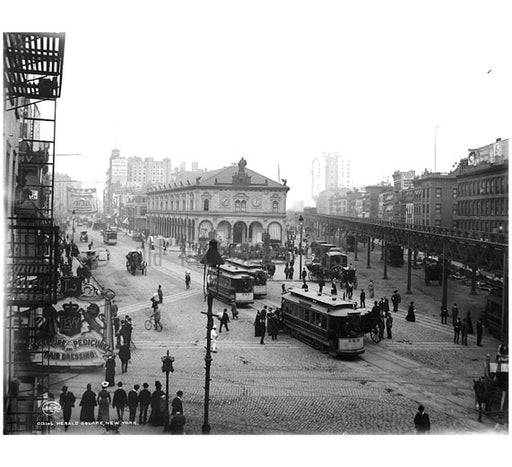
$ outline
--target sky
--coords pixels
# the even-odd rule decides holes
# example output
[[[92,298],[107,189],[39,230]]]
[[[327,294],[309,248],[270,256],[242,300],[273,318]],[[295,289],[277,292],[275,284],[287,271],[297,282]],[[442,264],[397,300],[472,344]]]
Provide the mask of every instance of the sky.
[[[310,197],[311,160],[329,151],[351,158],[353,186],[362,186],[390,179],[395,170],[434,170],[434,139],[436,143],[436,171],[447,172],[472,149],[509,137],[512,126],[510,8],[507,1],[299,1],[141,1],[38,2],[24,1],[21,15],[16,2],[2,8],[3,31],[53,31],[66,33],[62,94],[57,107],[57,154],[77,153],[81,156],[57,156],[56,170],[102,188],[111,151],[117,147],[123,156],[170,158],[176,167],[180,161],[198,161],[201,168],[216,169],[246,159],[249,168],[274,179],[286,178],[291,189],[288,194],[289,205]]]

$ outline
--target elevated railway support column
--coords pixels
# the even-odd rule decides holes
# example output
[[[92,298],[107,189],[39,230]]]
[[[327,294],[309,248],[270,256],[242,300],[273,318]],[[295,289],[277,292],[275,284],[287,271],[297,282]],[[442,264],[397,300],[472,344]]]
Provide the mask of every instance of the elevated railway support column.
[[[442,258],[442,295],[441,306],[447,308],[448,298],[447,300],[448,290],[448,278],[450,263],[447,259],[445,254],[446,250],[446,244],[444,240],[442,250],[443,251]]]
[[[371,268],[370,261],[371,251],[372,241],[372,237],[369,236],[368,238],[367,247],[367,264],[366,268],[369,269]]]
[[[474,263],[471,269],[471,286],[470,295],[476,295],[476,285],[477,265],[478,264]]]
[[[358,235],[356,234],[354,234],[354,261],[358,261]]]
[[[383,240],[385,241],[382,241],[383,249],[384,268],[383,269],[383,279],[386,280],[388,279],[387,272],[387,264],[388,256],[387,245],[387,241]]]
[[[411,285],[412,265],[412,250],[409,246],[407,250],[408,251],[407,272],[407,287],[406,294],[412,294]]]

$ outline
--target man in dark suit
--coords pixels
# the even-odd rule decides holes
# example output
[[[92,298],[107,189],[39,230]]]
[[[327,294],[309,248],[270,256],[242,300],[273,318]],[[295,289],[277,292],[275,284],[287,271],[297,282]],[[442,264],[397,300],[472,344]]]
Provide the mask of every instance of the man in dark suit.
[[[429,416],[423,411],[425,410],[423,405],[420,405],[414,419],[415,428],[417,434],[427,434],[430,430],[430,423]]]
[[[139,404],[139,398],[138,391],[140,386],[137,383],[132,390],[128,393],[129,420],[130,422],[135,423],[136,413],[137,408]]]
[[[147,416],[148,408],[150,404],[151,400],[151,394],[148,388],[149,386],[147,382],[143,383],[143,388],[140,392],[139,397],[139,404],[140,408],[139,419],[139,424],[147,424]]]
[[[179,413],[183,414],[183,403],[182,401],[183,391],[179,390],[177,393],[176,397],[172,400],[171,407],[172,405],[172,410],[171,415],[176,415],[174,414]]]
[[[124,409],[127,404],[127,395],[124,389],[122,388],[123,384],[122,382],[118,382],[118,389],[114,393],[112,405],[117,411],[117,416],[119,421],[123,422]]]
[[[76,399],[73,393],[68,390],[67,386],[62,386],[62,392],[60,395],[59,402],[61,406],[63,412],[64,426],[66,432],[68,430],[70,418],[71,418],[72,408],[74,405]]]

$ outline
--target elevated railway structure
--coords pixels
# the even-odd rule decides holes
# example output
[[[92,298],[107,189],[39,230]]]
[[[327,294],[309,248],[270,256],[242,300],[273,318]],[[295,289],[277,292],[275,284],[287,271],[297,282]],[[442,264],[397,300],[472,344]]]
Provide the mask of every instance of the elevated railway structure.
[[[358,260],[358,243],[366,244],[367,251],[367,268],[371,268],[370,254],[375,240],[381,240],[384,264],[383,279],[387,279],[388,253],[388,244],[401,245],[407,252],[407,286],[406,293],[411,294],[411,273],[419,251],[437,257],[442,264],[442,293],[441,306],[447,306],[449,269],[452,262],[460,263],[471,270],[471,294],[476,294],[477,278],[477,271],[482,270],[502,278],[503,289],[501,293],[500,328],[500,337],[506,336],[508,327],[508,236],[504,234],[484,234],[476,232],[469,232],[412,224],[408,224],[369,218],[358,218],[308,213],[304,215],[306,232],[313,234],[315,238],[347,245],[346,239],[349,235],[354,246],[354,259]]]

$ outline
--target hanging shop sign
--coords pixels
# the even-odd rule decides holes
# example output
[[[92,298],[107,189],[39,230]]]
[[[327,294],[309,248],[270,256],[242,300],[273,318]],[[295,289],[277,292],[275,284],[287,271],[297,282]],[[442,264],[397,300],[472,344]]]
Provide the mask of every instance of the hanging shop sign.
[[[53,307],[47,307],[42,309],[35,323],[38,330],[37,345],[43,356],[37,352],[31,352],[33,364],[48,364],[52,366],[93,367],[100,366],[104,363],[104,355],[113,351],[107,342],[105,320],[104,314],[97,303],[84,302],[69,298]]]

